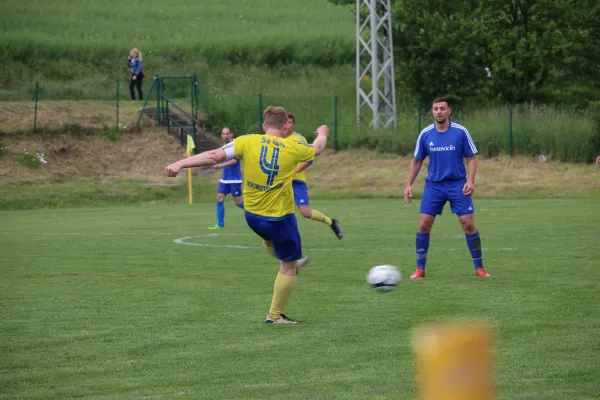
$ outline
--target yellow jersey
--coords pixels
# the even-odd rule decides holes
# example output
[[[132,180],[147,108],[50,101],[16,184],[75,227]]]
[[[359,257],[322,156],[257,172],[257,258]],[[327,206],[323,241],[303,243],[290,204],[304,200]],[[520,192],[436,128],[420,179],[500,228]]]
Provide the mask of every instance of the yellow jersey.
[[[298,133],[294,132],[293,133],[291,137],[298,141],[299,141],[304,144],[308,144],[308,143],[305,138],[305,137]],[[295,174],[294,180],[297,180],[305,182],[307,181],[305,170]]]
[[[241,164],[244,171],[243,182],[244,209],[251,213],[266,217],[278,218],[289,214],[293,214],[295,210],[292,183],[295,176],[295,170],[298,163],[312,161],[315,156],[314,146],[299,142],[293,136],[282,138],[268,135],[252,134],[238,137],[234,139],[234,149],[235,157],[241,160]]]

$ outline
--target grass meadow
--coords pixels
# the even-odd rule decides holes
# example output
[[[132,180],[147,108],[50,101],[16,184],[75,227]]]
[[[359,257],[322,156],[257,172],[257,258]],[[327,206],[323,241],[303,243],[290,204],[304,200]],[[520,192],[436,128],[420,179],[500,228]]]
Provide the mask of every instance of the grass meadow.
[[[121,53],[123,63],[131,47],[141,48],[150,61],[154,57],[166,57],[181,62],[201,57],[211,61],[225,61],[275,65],[291,62],[341,64],[353,61],[355,19],[349,7],[338,7],[325,0],[309,0],[298,3],[291,0],[230,1],[205,0],[198,2],[182,0],[166,3],[156,0],[139,3],[122,3],[112,0],[101,3],[90,1],[60,0],[50,3],[40,0],[24,3],[13,0],[5,0],[2,4],[3,12],[0,21],[4,31],[3,51],[20,61],[39,62],[43,60],[67,58],[79,61],[102,60]]]
[[[414,235],[419,207],[396,200],[314,201],[314,207],[341,220],[346,237],[339,242],[326,226],[312,221],[299,220],[305,251],[314,262],[300,274],[286,312],[301,323],[295,326],[263,326],[270,301],[277,263],[261,250],[259,240],[247,228],[241,212],[226,202],[226,228],[216,233],[205,229],[214,223],[214,204],[73,208],[57,210],[0,211],[2,260],[0,264],[0,398],[59,399],[69,398],[110,399],[176,398],[415,399],[413,332],[421,324],[457,318],[484,321],[495,330],[495,377],[499,399],[596,399],[600,382],[597,374],[600,337],[600,315],[597,307],[600,224],[596,200],[476,200],[476,220],[483,239],[484,260],[492,279],[475,278],[464,237],[455,218],[446,209],[433,228],[427,279],[417,283],[406,280],[414,268]],[[365,277],[370,266],[385,263],[398,264],[405,279],[395,292],[380,295],[366,286]]]
[[[38,80],[40,101],[61,100],[116,100],[116,79],[121,81],[119,96],[124,103],[128,100],[128,73],[125,61],[130,47],[138,47],[144,52],[145,89],[148,94],[152,76],[159,74],[163,76],[197,74],[202,92],[216,128],[226,124],[241,132],[258,131],[260,122],[260,106],[281,105],[298,114],[298,131],[310,134],[321,123],[334,124],[334,96],[338,99],[339,149],[362,147],[400,154],[411,154],[418,131],[418,101],[406,97],[401,88],[397,89],[399,117],[398,128],[393,131],[374,131],[356,127],[355,68],[355,22],[352,7],[335,6],[324,0],[296,2],[291,0],[229,1],[208,0],[197,3],[186,1],[130,3],[62,0],[49,3],[38,0],[25,3],[11,0],[1,3],[0,23],[4,29],[0,47],[0,100],[32,101]],[[515,107],[513,125],[513,150],[518,154],[538,155],[545,154],[564,161],[591,162],[600,144],[597,122],[591,114],[570,109],[540,106],[533,108]],[[455,110],[457,121],[469,128],[483,154],[492,156],[509,152],[509,116],[507,106],[479,106]],[[185,102],[190,88],[184,83],[169,82],[166,94]],[[422,128],[429,123],[428,104],[423,104]],[[0,102],[0,108],[11,107],[10,103]],[[0,131],[6,129],[0,120]],[[110,125],[117,119],[107,119]]]

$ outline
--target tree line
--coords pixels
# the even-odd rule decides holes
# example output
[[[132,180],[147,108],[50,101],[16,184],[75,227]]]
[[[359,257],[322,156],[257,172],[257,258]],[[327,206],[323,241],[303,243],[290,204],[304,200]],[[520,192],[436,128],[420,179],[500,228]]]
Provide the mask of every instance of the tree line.
[[[597,0],[457,0],[450,2],[438,0],[391,0],[393,27],[392,33],[396,72],[396,82],[403,92],[415,99],[428,101],[442,93],[456,102],[482,102],[497,101],[519,103],[547,103],[583,107],[597,104],[600,99],[600,4]],[[356,0],[328,0],[337,4],[356,4]]]

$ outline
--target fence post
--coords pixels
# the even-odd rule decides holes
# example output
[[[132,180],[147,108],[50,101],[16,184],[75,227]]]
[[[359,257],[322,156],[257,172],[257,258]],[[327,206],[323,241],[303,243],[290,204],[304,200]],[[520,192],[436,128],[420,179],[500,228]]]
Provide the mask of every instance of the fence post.
[[[194,92],[195,88],[195,84],[194,84],[196,77],[195,72],[192,76],[192,77],[190,80],[190,92],[192,109],[192,113],[191,113],[194,118],[196,118],[195,111],[195,94]]]
[[[164,102],[163,109],[165,112],[165,118],[163,121],[163,126],[166,121],[167,131],[169,134],[170,132],[171,123],[170,119],[169,102],[165,101]]]
[[[162,118],[161,101],[160,103],[161,95],[161,91],[162,91],[160,79],[158,73],[154,78],[156,82],[156,94],[157,94],[156,98],[157,104],[156,111],[158,126],[162,126]]]
[[[259,93],[258,96],[259,114],[259,133],[262,133],[263,117],[263,111],[262,98],[262,94]]]
[[[338,143],[338,100],[337,96],[334,96],[334,153],[337,153]]]
[[[116,129],[120,131],[119,120],[119,79],[117,79],[116,82]]]
[[[418,132],[416,133],[420,134],[421,130],[421,110],[422,104],[421,100],[419,100],[418,105]]]
[[[195,83],[196,89],[196,96],[199,96],[200,100],[203,104],[203,107],[207,117],[209,121],[211,132],[215,132],[215,127],[214,120],[212,115],[209,111],[206,100],[203,95],[198,82],[196,79]],[[197,101],[196,99],[196,103],[198,103]]]
[[[198,86],[196,73],[193,73],[192,86],[192,101],[194,106],[193,109],[193,113],[192,115],[197,121],[198,117],[198,96],[197,92]],[[198,150],[194,147],[197,140],[196,133],[200,126],[196,126],[196,122],[194,119],[193,124],[193,133],[192,137],[194,144],[193,154],[198,154]],[[190,202],[191,200],[191,194],[190,196]],[[211,128],[212,131],[212,125]]]
[[[513,105],[511,102],[509,105],[509,152],[511,158],[513,155]]]
[[[34,133],[37,129],[37,111],[38,107],[39,89],[39,81],[36,81],[35,94],[35,102],[34,121],[34,129],[33,127]]]
[[[196,108],[196,102],[195,104],[196,96],[195,92],[196,86],[195,84],[196,80],[196,75],[194,72],[190,81],[191,83],[191,88],[190,86],[191,92],[192,116],[193,117],[192,124],[193,129],[192,132],[192,137],[195,144],[196,138],[196,121],[197,117]],[[193,154],[196,154],[195,150]]]

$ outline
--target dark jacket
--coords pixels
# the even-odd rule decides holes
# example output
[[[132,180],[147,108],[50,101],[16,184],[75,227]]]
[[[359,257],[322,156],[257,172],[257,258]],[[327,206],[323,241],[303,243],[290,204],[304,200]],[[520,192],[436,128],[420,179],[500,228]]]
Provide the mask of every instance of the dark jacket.
[[[144,77],[144,75],[142,69],[142,58],[138,57],[137,57],[133,59],[128,59],[128,67],[130,68],[132,76],[135,75],[139,77]]]

